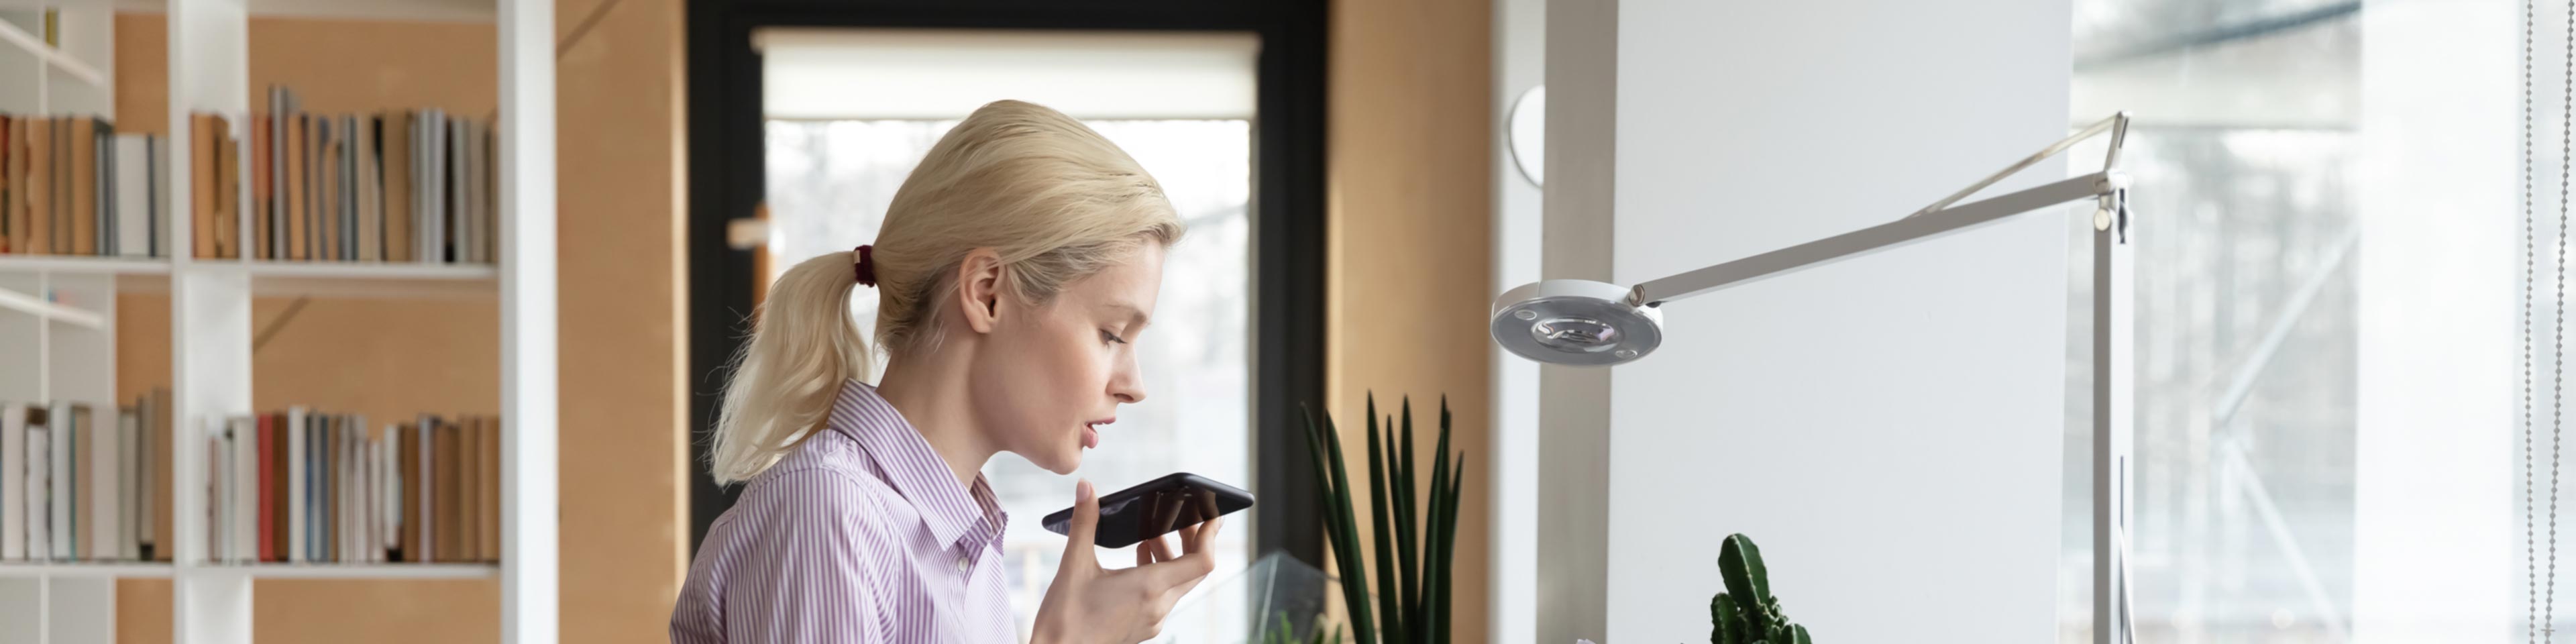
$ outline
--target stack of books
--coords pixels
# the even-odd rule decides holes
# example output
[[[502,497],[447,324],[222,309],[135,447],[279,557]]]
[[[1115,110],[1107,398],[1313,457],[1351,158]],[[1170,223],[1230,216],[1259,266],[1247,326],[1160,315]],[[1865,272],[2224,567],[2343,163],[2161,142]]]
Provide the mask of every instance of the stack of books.
[[[124,561],[169,560],[170,551],[157,546],[168,531],[169,504],[161,486],[168,480],[171,400],[166,390],[158,390],[102,419],[88,404],[73,402],[34,404],[0,402],[0,561]]]
[[[169,152],[161,136],[118,134],[110,121],[96,118],[0,115],[0,254],[130,257],[166,256],[161,234],[167,182],[159,159]]]
[[[410,422],[371,428],[365,416],[321,413],[299,406],[282,412],[229,419],[208,429],[209,551],[215,561],[230,563],[496,562],[500,558],[499,485],[500,424],[496,418],[471,416],[451,420],[425,414]]]
[[[497,189],[494,178],[494,130],[490,121],[454,116],[436,108],[333,115],[305,113],[295,92],[279,86],[269,91],[269,112],[250,117],[247,160],[228,152],[230,125],[222,115],[197,115],[195,151],[192,177],[198,177],[193,216],[195,253],[207,257],[251,257],[268,260],[368,262],[491,263],[495,258]],[[233,166],[237,160],[252,166],[247,178]],[[247,198],[223,191],[238,186]]]

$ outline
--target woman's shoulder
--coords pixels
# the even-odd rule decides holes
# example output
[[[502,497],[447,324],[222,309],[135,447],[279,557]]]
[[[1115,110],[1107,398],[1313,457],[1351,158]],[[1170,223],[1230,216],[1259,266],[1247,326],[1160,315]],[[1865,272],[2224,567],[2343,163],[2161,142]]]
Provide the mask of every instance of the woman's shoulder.
[[[837,433],[828,432],[801,442],[799,448],[748,482],[736,505],[770,511],[785,510],[811,518],[830,517],[863,525],[884,524],[890,513],[903,507],[902,503],[889,503],[898,493],[871,470],[857,446]]]

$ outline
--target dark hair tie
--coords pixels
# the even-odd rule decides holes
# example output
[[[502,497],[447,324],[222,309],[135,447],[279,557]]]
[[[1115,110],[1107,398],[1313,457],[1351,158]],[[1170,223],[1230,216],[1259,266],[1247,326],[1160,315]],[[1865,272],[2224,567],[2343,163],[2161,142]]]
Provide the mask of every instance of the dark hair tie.
[[[855,262],[855,277],[858,284],[873,287],[878,283],[875,273],[871,256],[872,245],[863,245],[856,247],[853,251],[857,258]]]

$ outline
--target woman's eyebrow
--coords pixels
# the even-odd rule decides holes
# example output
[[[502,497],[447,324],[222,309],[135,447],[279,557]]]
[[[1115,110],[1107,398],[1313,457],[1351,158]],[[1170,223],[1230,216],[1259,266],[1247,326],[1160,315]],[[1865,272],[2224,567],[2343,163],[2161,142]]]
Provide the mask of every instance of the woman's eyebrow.
[[[1112,302],[1105,306],[1113,312],[1122,312],[1129,316],[1128,321],[1133,328],[1142,328],[1150,324],[1150,316],[1134,305],[1124,302]]]

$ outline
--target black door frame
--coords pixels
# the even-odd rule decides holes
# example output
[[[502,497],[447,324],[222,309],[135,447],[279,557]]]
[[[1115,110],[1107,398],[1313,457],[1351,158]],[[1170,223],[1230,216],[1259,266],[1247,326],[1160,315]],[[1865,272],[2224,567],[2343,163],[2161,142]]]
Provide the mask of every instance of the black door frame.
[[[715,486],[706,467],[706,429],[712,426],[728,361],[741,345],[744,315],[752,308],[753,254],[726,246],[727,220],[752,213],[764,185],[760,60],[750,41],[754,29],[771,26],[1065,30],[1164,30],[1252,32],[1259,36],[1255,161],[1254,465],[1256,505],[1255,553],[1285,550],[1311,565],[1323,564],[1319,500],[1297,409],[1324,399],[1326,0],[740,0],[690,0],[688,7],[688,219],[691,550],[740,490]]]

